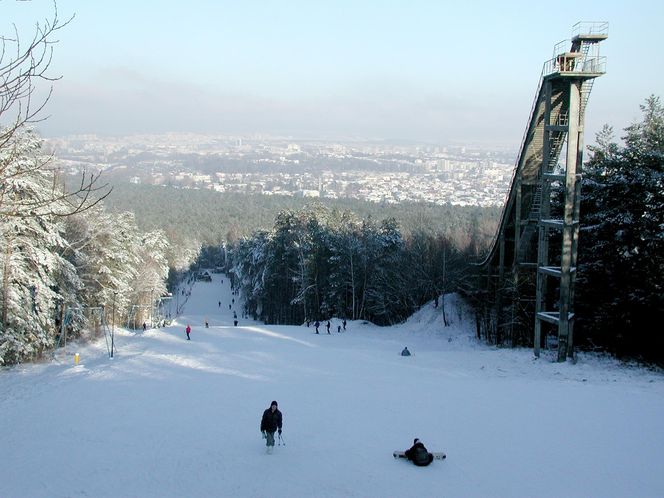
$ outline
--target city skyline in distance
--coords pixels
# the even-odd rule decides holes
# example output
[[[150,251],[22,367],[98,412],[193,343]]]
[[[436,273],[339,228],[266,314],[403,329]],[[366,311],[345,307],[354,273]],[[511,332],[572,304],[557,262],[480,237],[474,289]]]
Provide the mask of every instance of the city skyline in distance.
[[[37,126],[45,136],[90,133],[118,135],[173,132],[256,134],[410,140],[434,143],[471,143],[519,145],[534,97],[540,70],[557,42],[570,37],[572,25],[581,20],[609,21],[609,39],[602,44],[602,54],[608,56],[607,72],[594,86],[586,119],[586,142],[591,144],[604,123],[612,125],[618,138],[623,128],[640,117],[639,106],[648,95],[660,92],[663,70],[655,64],[663,39],[657,24],[664,11],[658,2],[638,1],[628,6],[591,1],[580,4],[565,0],[552,5],[547,20],[527,2],[481,2],[454,6],[422,1],[400,2],[270,2],[169,2],[116,2],[109,4],[62,0],[57,3],[59,19],[76,18],[57,35],[51,74],[59,77],[45,113],[51,117]],[[0,2],[0,34],[12,33],[12,21],[25,42],[32,37],[35,23],[53,16],[52,1]]]

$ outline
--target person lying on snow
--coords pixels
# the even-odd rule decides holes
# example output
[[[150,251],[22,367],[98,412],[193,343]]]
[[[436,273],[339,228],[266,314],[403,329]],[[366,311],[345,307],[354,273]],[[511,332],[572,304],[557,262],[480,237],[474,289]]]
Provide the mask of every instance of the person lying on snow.
[[[427,466],[433,461],[434,457],[432,453],[429,453],[427,449],[419,439],[415,438],[413,446],[409,449],[404,452],[408,460],[412,461],[416,466]]]

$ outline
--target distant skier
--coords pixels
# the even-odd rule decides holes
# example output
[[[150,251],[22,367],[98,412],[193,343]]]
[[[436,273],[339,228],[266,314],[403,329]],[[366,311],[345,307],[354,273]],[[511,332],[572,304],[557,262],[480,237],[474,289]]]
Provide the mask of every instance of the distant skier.
[[[219,300],[218,305],[219,308],[221,306],[221,302]]]
[[[274,446],[274,434],[276,430],[280,436],[282,432],[282,414],[278,409],[278,405],[277,401],[272,401],[270,407],[263,412],[260,428],[263,436],[266,440],[266,451],[271,454]]]
[[[427,449],[419,439],[415,438],[413,446],[409,449],[405,451],[406,456],[408,460],[412,461],[416,466],[427,466],[433,461],[434,457],[432,453],[429,453]]]
[[[146,322],[143,322],[142,328],[143,326],[143,331],[145,332],[147,328],[147,326]]]
[[[314,324],[315,329],[315,333],[318,334],[319,334],[319,330],[320,322],[317,320]]]
[[[187,340],[190,340],[190,336],[191,328],[189,324],[188,324],[185,330],[187,336]]]
[[[404,347],[404,348],[401,353],[401,356],[411,356],[411,354],[407,347]]]
[[[337,332],[340,333],[341,331],[341,325],[338,325],[338,327]]]
[[[342,322],[344,332],[345,330],[346,332],[346,325],[347,323],[345,317]]]
[[[330,327],[331,325],[329,319],[326,324],[327,333],[330,334]]]
[[[209,323],[207,319],[205,321],[205,328],[209,328]]]

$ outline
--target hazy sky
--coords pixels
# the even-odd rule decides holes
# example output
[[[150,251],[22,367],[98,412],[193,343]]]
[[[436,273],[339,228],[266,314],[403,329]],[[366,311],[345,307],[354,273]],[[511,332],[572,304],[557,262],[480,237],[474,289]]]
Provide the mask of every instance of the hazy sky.
[[[357,0],[319,1],[187,0],[58,0],[59,18],[76,17],[58,36],[51,73],[60,76],[47,110],[51,117],[38,128],[47,136],[76,133],[124,134],[181,131],[243,134],[258,133],[318,137],[399,138],[441,143],[476,142],[518,145],[521,141],[544,61],[551,57],[554,44],[570,36],[572,25],[579,21],[609,21],[609,39],[602,43],[602,53],[608,57],[607,74],[595,81],[586,118],[588,143],[605,122],[619,131],[640,117],[639,106],[650,93],[664,98],[664,27],[664,1],[624,0],[538,2],[529,1]],[[53,0],[0,0],[0,34],[12,35],[14,22],[25,42],[34,34],[34,24],[53,14]]]

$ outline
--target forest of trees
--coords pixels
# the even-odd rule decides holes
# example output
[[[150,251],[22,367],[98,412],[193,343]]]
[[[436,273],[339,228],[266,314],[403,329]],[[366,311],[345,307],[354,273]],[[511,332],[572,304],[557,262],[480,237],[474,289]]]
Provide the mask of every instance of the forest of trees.
[[[299,210],[311,204],[311,199],[286,196],[269,196],[257,194],[221,193],[211,190],[185,189],[167,186],[122,183],[114,185],[113,194],[104,199],[104,206],[109,212],[118,213],[130,211],[135,214],[137,223],[143,230],[164,229],[174,246],[215,246],[235,242],[244,237],[250,236],[257,230],[268,230],[273,226],[276,216],[283,210]],[[408,202],[397,204],[381,204],[353,199],[323,199],[316,202],[332,210],[350,210],[362,218],[372,218],[376,220],[395,218],[404,234],[408,234],[412,227],[419,227],[425,219],[432,230],[445,236],[461,247],[469,245],[474,236],[476,244],[487,244],[494,234],[500,213],[500,207],[487,208],[476,206],[435,205],[423,202]]]
[[[453,281],[462,273],[459,268],[475,261],[493,236],[499,213],[499,208],[439,206],[426,203],[378,204],[365,201],[322,199],[318,201],[282,196],[249,195],[149,185],[119,184],[104,202],[107,209],[118,213],[128,210],[134,212],[139,226],[146,230],[163,228],[173,248],[169,262],[191,261],[191,252],[203,248],[197,266],[217,266],[226,262],[216,248],[222,245],[230,250],[235,274],[247,300],[247,308],[256,317],[271,323],[301,323],[306,318],[336,315],[367,319],[383,324],[399,322],[424,302],[439,296],[442,289],[454,289]],[[367,275],[377,280],[373,265],[380,269],[384,263],[389,274],[381,277],[383,285],[389,282],[390,293],[380,297],[382,310],[377,313],[374,301],[383,290],[376,281],[361,282],[359,265],[351,277],[359,280],[348,292],[340,288],[331,295],[328,287],[341,286],[328,279],[342,279],[345,269],[340,266],[346,253],[333,254],[345,243],[356,245],[348,257],[363,258]],[[315,283],[299,283],[299,291],[292,285],[294,261],[277,261],[281,258],[293,258],[296,251],[299,258],[300,270],[316,276]],[[387,226],[393,227],[391,235],[397,239],[389,260],[379,255],[380,238]],[[445,270],[449,277],[443,285],[440,281]],[[269,273],[271,281],[262,288]],[[178,250],[187,250],[178,257]],[[292,245],[301,243],[296,250]]]
[[[268,323],[287,324],[302,323],[306,320],[322,320],[334,317],[366,320],[385,325],[403,321],[422,304],[456,288],[468,259],[449,239],[431,229],[432,224],[422,223],[405,237],[394,219],[361,219],[351,211],[331,210],[320,205],[313,205],[296,211],[283,211],[277,216],[273,229],[256,232],[252,237],[241,240],[232,250],[232,276],[234,285],[242,291],[247,313]]]

